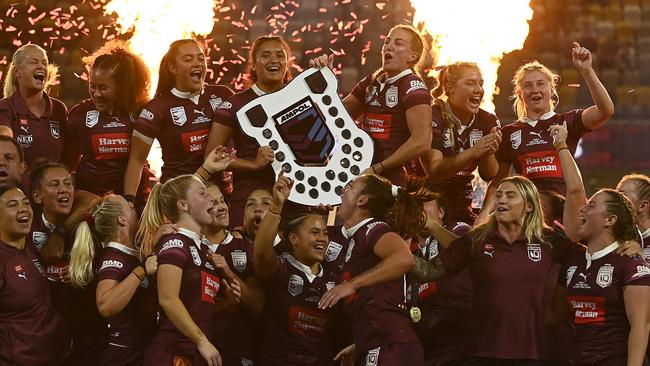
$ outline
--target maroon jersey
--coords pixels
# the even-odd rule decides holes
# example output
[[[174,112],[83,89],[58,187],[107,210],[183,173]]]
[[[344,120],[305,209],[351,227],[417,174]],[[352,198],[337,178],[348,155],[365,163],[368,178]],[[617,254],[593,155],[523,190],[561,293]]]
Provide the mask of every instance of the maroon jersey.
[[[542,116],[538,121],[528,122],[518,121],[502,128],[503,138],[497,154],[498,162],[513,164],[515,172],[528,178],[534,183],[540,191],[545,190],[557,192],[563,195],[565,194],[565,188],[560,161],[548,130],[551,125],[561,125],[566,122],[568,131],[567,144],[571,153],[574,154],[579,140],[588,131],[581,120],[582,110],[578,109],[559,114],[550,112]]]
[[[12,96],[0,100],[0,125],[6,126],[12,129],[15,140],[23,147],[25,160],[29,168],[34,161],[40,158],[46,158],[57,163],[60,159],[64,144],[64,136],[67,108],[61,101],[50,97],[45,93],[43,94],[46,101],[46,109],[44,114],[39,118],[30,111],[20,93],[16,91]]]
[[[358,352],[363,352],[384,345],[395,343],[419,343],[419,339],[413,329],[407,312],[406,299],[406,280],[404,275],[393,280],[368,287],[360,289],[352,296],[348,298],[347,302],[350,306],[354,339]],[[348,242],[342,279],[347,280],[357,276],[369,270],[381,262],[381,258],[374,254],[374,247],[377,241],[385,234],[392,231],[387,223],[372,218],[368,218],[345,232]]]
[[[54,309],[52,302],[49,285],[45,277],[45,272],[33,247],[27,242],[24,249],[17,249],[5,243],[0,240],[0,364],[7,365],[59,365],[69,352],[70,348],[70,339],[62,318]]]
[[[625,361],[628,350],[628,341],[630,326],[626,312],[623,294],[623,289],[627,286],[650,286],[650,267],[640,256],[628,257],[615,253],[619,243],[615,243],[591,255],[587,253],[573,257],[564,265],[557,283],[566,288],[567,296],[566,300],[577,338],[578,346],[571,363],[580,364],[593,364],[606,361],[611,358],[622,357]]]
[[[301,263],[288,253],[278,257],[278,268],[274,275],[265,281],[266,300],[265,311],[266,322],[264,339],[259,359],[262,365],[309,365],[313,366],[330,365],[334,355],[328,352],[328,342],[326,338],[331,321],[331,311],[318,309],[318,303],[322,295],[341,281],[339,273],[326,272],[321,265],[319,274],[313,275],[310,268]]]
[[[225,102],[219,106],[213,118],[213,121],[228,127],[232,130],[234,147],[237,151],[237,157],[248,160],[255,160],[257,155],[257,151],[260,146],[255,139],[250,137],[242,130],[236,115],[239,110],[248,103],[265,93],[254,84],[252,87],[236,94],[231,97]],[[275,181],[275,175],[271,166],[269,165],[262,169],[257,171],[234,171],[232,175],[234,189],[230,199],[230,210],[231,226],[236,226],[242,223],[245,198],[252,192],[258,189],[266,189],[270,191]]]
[[[100,196],[110,191],[118,194],[122,193],[125,168],[128,162],[131,136],[133,129],[133,123],[131,117],[127,115],[117,116],[111,116],[105,113],[101,113],[96,109],[92,100],[88,99],[82,102],[71,109],[68,118],[66,135],[69,143],[77,144],[82,157],[76,170],[75,185],[77,189],[85,190]]]
[[[235,364],[244,365],[253,359],[253,330],[252,317],[240,306],[232,312],[217,315],[212,338],[213,343],[219,350],[225,365]],[[225,239],[220,243],[211,246],[210,250],[224,257],[230,268],[240,279],[245,279],[253,275],[253,244],[246,239],[234,238],[229,232]]]
[[[209,250],[196,233],[180,228],[177,233],[163,236],[159,241],[156,247],[156,253],[158,257],[158,265],[171,265],[181,268],[183,272],[180,288],[179,297],[192,319],[206,336],[213,334],[213,328],[215,320],[215,306],[221,285],[221,280],[212,264],[207,260]],[[177,354],[172,352],[172,349],[180,351],[181,355],[193,357],[198,360],[202,359],[195,344],[178,330],[168,317],[163,312],[158,324],[158,329],[151,343],[146,352],[145,365],[169,365]]]
[[[160,142],[163,162],[161,181],[185,174],[193,174],[203,163],[206,144],[211,123],[215,110],[227,98],[232,95],[232,91],[227,87],[218,85],[208,85],[202,91],[200,96],[192,96],[174,89],[154,98],[144,107],[135,123],[133,135],[151,144],[155,138]]]
[[[395,152],[411,136],[406,119],[406,111],[412,107],[423,104],[431,105],[431,98],[428,90],[421,78],[414,74],[412,70],[408,69],[397,75],[387,79],[383,82],[373,80],[371,75],[361,80],[350,93],[364,104],[364,113],[360,120],[361,127],[373,138],[374,146],[373,164],[384,160]],[[401,169],[395,169],[381,173],[389,178],[393,183],[402,185],[404,181]]]
[[[474,317],[468,330],[465,345],[465,354],[472,356],[506,359],[541,359],[542,354],[544,285],[553,261],[553,244],[539,241],[528,244],[523,237],[510,245],[496,230],[487,235],[482,242],[473,244],[471,234],[466,235],[453,242],[449,248],[439,254],[446,271],[451,274],[456,273],[468,268],[473,285],[474,307]]]
[[[151,312],[147,313],[146,305],[151,303],[151,294],[148,279],[145,277],[127,305],[121,312],[109,317],[107,321],[109,332],[109,345],[124,348],[134,348],[143,349],[151,337],[156,325],[155,313]],[[113,280],[119,283],[129,276],[136,267],[141,265],[137,251],[121,244],[113,242],[109,242],[102,251],[96,276],[97,283],[103,280]],[[102,357],[104,362],[109,361]]]
[[[500,127],[500,123],[496,116],[481,109],[473,118],[468,126],[460,128],[460,122],[448,109],[435,104],[432,108],[433,117],[432,126],[432,148],[441,152],[444,158],[449,158],[473,147],[475,143],[483,137],[489,134],[494,127]],[[466,166],[453,176],[435,184],[438,190],[444,193],[449,203],[449,211],[446,215],[448,223],[461,221],[471,225],[475,218],[471,208],[473,197],[473,188],[471,183],[474,177],[473,173],[480,161],[476,160]]]

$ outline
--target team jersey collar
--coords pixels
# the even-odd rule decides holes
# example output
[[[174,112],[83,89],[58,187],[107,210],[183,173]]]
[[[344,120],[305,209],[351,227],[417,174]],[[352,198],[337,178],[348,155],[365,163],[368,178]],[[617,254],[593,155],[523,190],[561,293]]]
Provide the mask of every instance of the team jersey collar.
[[[319,262],[318,264],[319,272],[315,276],[312,272],[310,267],[303,264],[290,254],[285,252],[283,256],[285,260],[297,269],[304,273],[311,284],[315,278],[322,277],[323,273],[323,268]]]
[[[410,69],[405,69],[405,70],[394,76],[386,79],[382,81],[378,80],[377,81],[379,84],[379,91],[383,90],[384,86],[387,84],[392,84],[399,79],[404,76],[412,74],[414,72]]]
[[[468,128],[472,126],[475,120],[476,116],[476,114],[472,115],[472,119],[468,125],[463,125],[459,118],[454,114],[452,109],[450,105],[446,99],[444,102],[444,106],[451,119],[452,123],[456,126],[457,129],[459,134],[462,134],[463,131]]]
[[[231,231],[226,230],[226,237],[220,242],[215,244],[205,237],[200,241],[207,246],[210,250],[211,252],[216,253],[217,250],[220,245],[226,245],[233,241],[234,236],[229,232]]]
[[[537,120],[533,120],[529,118],[525,116],[524,115],[523,122],[532,126],[533,127],[535,127],[538,121],[543,120],[541,121],[551,118],[556,115],[555,111],[552,110],[548,112],[539,117]]]
[[[197,246],[197,247],[201,248],[201,244],[208,245],[209,241],[207,241],[207,242],[202,239],[200,235],[190,230],[183,228],[179,228],[177,231],[178,234],[181,234],[193,240]]]
[[[646,239],[650,238],[650,228],[648,228],[648,229],[641,233],[639,229],[640,235],[641,237],[645,239]]]
[[[618,249],[619,245],[617,241],[614,242],[608,246],[596,252],[592,255],[590,255],[588,251],[585,251],[585,257],[587,262],[586,267],[586,269],[589,269],[590,265],[591,265],[592,261],[599,259],[614,251]]]
[[[267,94],[267,93],[260,88],[259,87],[257,84],[253,84],[251,88],[254,93],[258,96],[261,96]]]
[[[16,90],[11,97],[14,105],[16,106],[16,111],[18,115],[24,115],[29,116],[33,118],[37,118],[29,109],[24,99],[18,90]],[[45,113],[40,117],[43,118],[52,114],[53,107],[53,103],[51,99],[47,93],[43,92],[43,97],[46,102],[46,108]]]
[[[42,220],[47,229],[51,231],[52,232],[56,229],[56,225],[52,223],[47,220],[45,215],[46,214],[42,213]]]
[[[112,248],[117,250],[123,253],[137,258],[139,255],[138,256],[138,251],[134,249],[119,243],[110,241],[112,242],[108,242],[105,246],[105,248]]]
[[[174,87],[174,88],[171,89],[171,93],[175,96],[179,98],[185,99],[189,99],[191,101],[198,106],[200,97],[204,92],[204,88],[202,88],[199,94],[200,95],[194,95],[193,93],[189,92],[184,92],[180,91]]]
[[[341,229],[342,230],[342,234],[346,239],[350,239],[357,231],[359,229],[363,226],[375,218],[370,217],[370,218],[365,219],[349,229],[346,229],[343,225]]]

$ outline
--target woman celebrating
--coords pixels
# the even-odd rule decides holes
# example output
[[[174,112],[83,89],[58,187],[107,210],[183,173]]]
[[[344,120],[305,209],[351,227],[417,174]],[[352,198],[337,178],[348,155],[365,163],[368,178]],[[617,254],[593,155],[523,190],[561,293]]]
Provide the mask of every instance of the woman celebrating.
[[[237,238],[227,230],[229,223],[229,208],[218,186],[208,183],[207,188],[208,192],[213,198],[212,223],[202,229],[206,239],[210,242],[211,259],[219,273],[224,275],[225,279],[230,282],[235,281],[240,284],[241,292],[240,306],[232,311],[218,315],[214,327],[213,344],[218,344],[224,366],[235,365],[240,365],[253,362],[254,344],[254,315],[258,315],[262,310],[264,299],[258,279],[254,276],[253,263],[253,243],[237,234]]]
[[[523,175],[533,181],[539,190],[549,190],[564,194],[565,189],[559,160],[547,128],[566,122],[569,133],[567,143],[571,153],[574,153],[579,139],[587,132],[598,128],[605,124],[614,112],[614,105],[606,90],[597,77],[592,67],[592,57],[590,51],[574,42],[572,52],[573,63],[585,80],[593,98],[595,105],[583,110],[578,109],[557,115],[554,110],[558,103],[556,85],[559,78],[543,65],[535,61],[521,66],[514,76],[513,83],[515,87],[513,95],[515,108],[519,121],[502,128],[503,138],[497,156],[499,167],[497,175],[489,185],[479,221],[483,220],[494,208],[494,192],[500,181],[510,175],[511,165],[517,174]]]
[[[634,224],[634,210],[630,201],[622,194],[610,189],[604,189],[597,192],[587,201],[581,176],[566,143],[568,132],[564,126],[552,126],[551,133],[554,137],[554,144],[560,157],[567,191],[566,201],[564,207],[564,222],[568,237],[580,239],[588,244],[586,253],[574,257],[565,263],[558,279],[557,307],[562,309],[564,299],[575,330],[578,346],[571,364],[642,366],[648,363],[644,361],[650,327],[650,267],[640,256],[628,257],[617,253],[620,243],[637,238],[637,230]]]
[[[382,67],[374,73],[361,80],[343,101],[347,111],[355,119],[359,119],[362,128],[373,138],[374,146],[373,165],[364,172],[383,175],[391,180],[394,184],[405,185],[406,181],[402,168],[414,160],[419,165],[418,158],[431,148],[431,98],[428,90],[418,73],[424,60],[425,44],[419,32],[413,27],[406,25],[397,25],[391,29],[384,41],[381,52]],[[333,57],[322,56],[311,61],[309,65],[321,67],[328,66],[332,69]]]
[[[0,363],[10,365],[36,365],[41,366],[62,365],[64,359],[70,350],[70,340],[61,316],[54,309],[51,297],[50,287],[45,277],[45,272],[34,247],[26,243],[26,236],[30,231],[33,213],[29,200],[20,189],[4,184],[0,189],[0,264]]]
[[[432,92],[435,98],[432,109],[433,118],[432,125],[433,133],[431,150],[422,158],[429,176],[435,183],[435,189],[443,193],[448,201],[450,210],[445,214],[449,224],[461,221],[471,225],[475,218],[471,206],[473,194],[472,180],[474,171],[478,166],[478,172],[482,179],[489,182],[497,173],[498,167],[495,154],[501,141],[500,125],[496,116],[480,108],[480,104],[484,94],[482,73],[475,63],[465,62],[456,62],[442,68],[438,76],[438,87]]]
[[[93,283],[96,288],[96,303],[100,314],[107,318],[109,333],[108,344],[101,357],[100,365],[142,365],[145,348],[151,338],[156,325],[155,310],[151,305],[153,298],[147,275],[155,275],[156,267],[155,256],[147,259],[145,265],[141,264],[134,240],[138,226],[136,213],[122,196],[110,194],[99,200],[86,219],[78,225],[70,260],[69,271],[71,283],[77,287],[84,288]]]
[[[49,97],[46,91],[56,80],[58,68],[48,62],[48,58],[45,50],[35,44],[27,44],[15,51],[8,69],[4,84],[4,99],[0,100],[0,134],[15,138],[23,148],[26,163],[30,169],[33,162],[39,158],[45,158],[52,161],[59,161],[64,145],[64,135],[67,107],[59,100]]]
[[[212,263],[207,260],[209,253],[207,246],[201,239],[201,227],[209,225],[212,221],[213,199],[200,179],[193,175],[182,175],[171,179],[165,183],[154,186],[144,210],[138,237],[143,239],[143,250],[147,253],[151,245],[153,235],[166,220],[176,225],[178,229],[176,233],[164,235],[155,243],[155,252],[158,258],[157,286],[159,303],[163,313],[158,325],[158,329],[145,354],[145,365],[173,365],[184,364],[218,366],[222,364],[219,352],[208,339],[212,335],[218,294],[223,292],[222,285],[229,289],[227,282],[222,282]],[[233,282],[234,286],[238,288],[238,284]]]
[[[148,101],[149,75],[148,69],[142,60],[131,52],[123,43],[114,41],[108,43],[89,57],[84,58],[84,62],[89,66],[89,93],[91,97],[71,109],[68,119],[66,136],[69,136],[65,145],[62,161],[71,169],[76,170],[75,187],[101,196],[110,191],[118,194],[122,194],[124,175],[128,160],[133,122]]]
[[[258,38],[253,42],[248,59],[248,73],[247,82],[251,84],[247,89],[233,96],[223,103],[214,116],[207,147],[208,151],[216,145],[227,146],[232,137],[234,143],[234,147],[237,151],[237,158],[230,167],[233,172],[233,184],[235,188],[230,198],[231,222],[234,226],[241,226],[245,200],[251,192],[260,189],[270,190],[274,181],[274,174],[272,169],[269,165],[274,159],[274,151],[268,146],[259,146],[255,140],[244,133],[236,116],[238,110],[259,96],[277,91],[291,80],[291,70],[292,60],[291,51],[288,45],[280,36],[263,36]]]
[[[629,199],[633,206],[635,211],[635,222],[640,235],[642,248],[644,253],[643,255],[646,262],[650,262],[650,177],[642,174],[628,174],[621,179],[616,188],[616,190],[622,193]]]
[[[412,327],[406,305],[406,283],[405,274],[413,268],[413,259],[408,245],[401,237],[412,238],[424,227],[425,219],[422,204],[425,200],[420,196],[420,187],[411,180],[405,190],[393,185],[386,179],[375,175],[361,175],[347,185],[342,196],[342,203],[337,212],[337,216],[342,222],[345,229],[344,237],[349,241],[342,246],[348,248],[342,270],[345,282],[328,291],[321,299],[319,305],[323,309],[330,308],[343,298],[349,304],[351,313],[354,345],[351,349],[356,349],[356,365],[361,365],[368,360],[373,360],[378,365],[396,365],[400,364],[423,365],[423,351],[418,338]],[[349,348],[338,355],[348,354]]]
[[[205,85],[207,66],[203,49],[197,41],[190,39],[182,39],[172,43],[160,63],[159,79],[154,99],[143,108],[135,125],[130,148],[129,159],[124,178],[124,195],[130,201],[136,193],[140,180],[142,169],[154,139],[158,139],[161,145],[163,162],[161,182],[179,175],[193,173],[202,165],[208,133],[215,111],[232,92],[229,88],[222,86]]]

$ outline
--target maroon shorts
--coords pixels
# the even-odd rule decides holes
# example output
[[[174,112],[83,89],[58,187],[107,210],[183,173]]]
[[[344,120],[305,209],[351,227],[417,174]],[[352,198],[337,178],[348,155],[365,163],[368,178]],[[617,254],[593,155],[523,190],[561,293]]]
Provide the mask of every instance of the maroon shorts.
[[[197,350],[199,349],[191,349],[181,348],[177,346],[152,342],[146,350],[144,357],[144,366],[206,366],[207,363]]]
[[[144,354],[144,348],[131,348],[115,346],[109,344],[102,354],[100,362],[100,366],[140,366],[143,364]]]
[[[385,345],[358,353],[355,362],[354,366],[392,366],[399,365],[420,366],[424,366],[424,357],[422,347],[420,343],[394,343]]]

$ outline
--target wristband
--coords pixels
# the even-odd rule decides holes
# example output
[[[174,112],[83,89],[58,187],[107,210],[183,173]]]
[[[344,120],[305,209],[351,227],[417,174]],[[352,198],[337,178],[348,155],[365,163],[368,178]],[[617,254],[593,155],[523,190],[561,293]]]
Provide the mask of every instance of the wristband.
[[[568,144],[567,146],[566,142],[561,142],[554,146],[558,152],[562,149],[566,148],[567,150],[568,148]]]
[[[556,151],[558,155],[560,152],[560,151],[565,150],[569,150],[568,147],[562,147],[560,148]]]
[[[123,197],[126,201],[130,203],[134,203],[135,199],[135,196],[131,194],[125,194],[127,195],[123,195]]]
[[[137,266],[137,267],[133,269],[132,273],[141,281],[143,281],[145,277],[145,269],[141,266]]]
[[[383,173],[384,169],[385,171],[385,167],[383,166],[383,162],[379,162],[379,164]]]
[[[212,174],[207,171],[202,165],[201,167],[197,168],[199,169],[195,172],[195,176],[196,175],[205,182],[209,181],[212,175]]]
[[[375,164],[371,165],[371,168],[374,173],[377,174],[377,172],[375,168]]]

